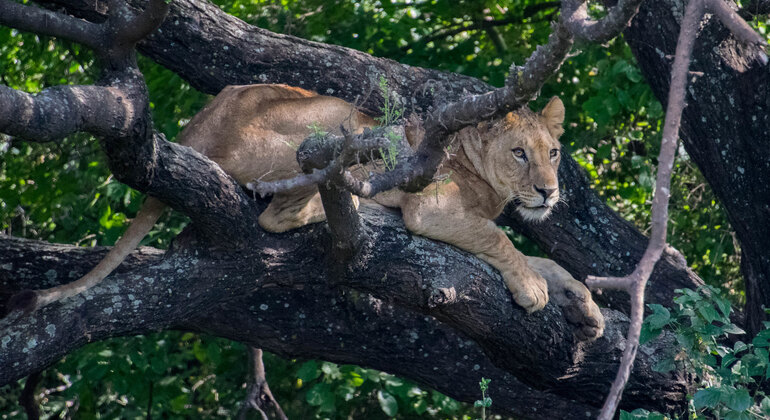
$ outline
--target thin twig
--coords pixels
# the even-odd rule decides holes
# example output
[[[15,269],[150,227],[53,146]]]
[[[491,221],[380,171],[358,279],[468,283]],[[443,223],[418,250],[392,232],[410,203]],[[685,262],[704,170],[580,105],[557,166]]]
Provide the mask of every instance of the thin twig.
[[[608,14],[603,18],[599,20],[595,20],[589,19],[587,11],[587,3],[583,0],[565,0],[562,12],[565,17],[564,21],[565,23],[576,40],[603,43],[608,41],[616,36],[629,24],[631,19],[637,12],[642,0],[620,0],[616,6],[609,10]]]
[[[38,420],[40,417],[40,407],[35,397],[36,389],[42,378],[42,370],[28,375],[25,385],[19,398],[19,403],[24,409],[27,415],[28,420]]]
[[[236,417],[240,420],[245,420],[249,409],[253,409],[259,413],[263,420],[269,420],[266,411],[268,404],[272,406],[275,413],[275,417],[281,420],[289,420],[278,403],[273,396],[266,379],[264,363],[263,362],[263,353],[261,349],[253,347],[249,347],[249,364],[252,376],[252,382],[246,396]]]
[[[351,135],[349,139],[342,136],[327,135],[326,140],[327,147],[336,148],[336,156],[329,162],[324,162],[322,168],[305,168],[311,172],[290,178],[272,181],[263,181],[256,179],[246,185],[248,189],[257,193],[263,197],[267,195],[322,183],[328,181],[333,175],[342,173],[345,167],[350,164],[359,153],[366,153],[388,147],[391,141],[384,136],[384,129],[369,130],[357,135]],[[309,140],[315,139],[315,136],[309,136],[304,143]],[[321,149],[319,153],[327,151]]]

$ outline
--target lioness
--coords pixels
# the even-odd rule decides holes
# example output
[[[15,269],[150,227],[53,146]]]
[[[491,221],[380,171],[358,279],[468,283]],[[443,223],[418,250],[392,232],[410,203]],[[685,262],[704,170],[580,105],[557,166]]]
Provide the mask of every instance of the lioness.
[[[451,180],[421,195],[392,191],[377,195],[374,200],[386,206],[401,208],[406,226],[413,233],[455,245],[474,254],[499,270],[516,302],[530,312],[543,308],[550,296],[563,307],[569,321],[577,325],[576,336],[581,339],[594,339],[603,333],[603,318],[585,286],[552,261],[540,258],[527,258],[518,251],[493,221],[510,201],[518,202],[517,210],[527,220],[543,220],[559,200],[558,182],[556,174],[560,159],[560,146],[557,140],[563,131],[564,107],[559,98],[553,98],[539,114],[526,109],[510,114],[499,120],[464,129],[455,136],[453,154],[442,170],[451,174]],[[283,85],[250,85],[227,87],[190,121],[178,138],[179,143],[193,148],[219,164],[223,170],[243,185],[256,179],[268,181],[293,177],[301,172],[295,157],[296,148],[310,133],[310,126],[319,126],[337,134],[343,122],[352,133],[377,124],[373,119],[355,110],[352,105],[342,100]],[[152,227],[165,207],[156,199],[148,198],[129,229],[105,258],[88,274],[75,282],[22,297],[32,309],[77,294],[98,283],[120,264]],[[276,194],[259,219],[261,227],[272,232],[282,232],[326,219],[316,186]],[[410,139],[415,146],[419,139]]]

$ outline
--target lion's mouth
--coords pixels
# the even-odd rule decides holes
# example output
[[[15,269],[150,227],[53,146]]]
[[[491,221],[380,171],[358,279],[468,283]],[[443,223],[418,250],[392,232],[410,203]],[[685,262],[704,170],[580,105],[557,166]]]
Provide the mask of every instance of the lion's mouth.
[[[540,221],[545,219],[551,213],[552,207],[546,204],[542,204],[538,206],[533,206],[519,205],[517,208],[518,213],[522,216],[525,221]]]

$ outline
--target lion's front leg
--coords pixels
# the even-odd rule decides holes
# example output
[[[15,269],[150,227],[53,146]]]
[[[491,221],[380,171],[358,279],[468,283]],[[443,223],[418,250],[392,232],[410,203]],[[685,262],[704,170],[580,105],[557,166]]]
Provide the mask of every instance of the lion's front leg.
[[[599,308],[593,300],[590,292],[585,285],[572,277],[566,270],[550,259],[526,256],[526,260],[529,266],[547,280],[549,293],[552,300],[561,307],[568,322],[575,325],[575,335],[580,340],[593,340],[603,335],[604,325],[604,319]]]
[[[454,201],[451,193],[436,197],[409,195],[405,197],[405,202],[401,203],[402,212],[406,226],[412,233],[449,243],[472,253],[497,269],[503,277],[516,302],[530,313],[542,309],[548,301],[548,286],[545,279],[528,266],[525,256],[516,249],[504,233],[490,220],[464,211],[462,207]]]

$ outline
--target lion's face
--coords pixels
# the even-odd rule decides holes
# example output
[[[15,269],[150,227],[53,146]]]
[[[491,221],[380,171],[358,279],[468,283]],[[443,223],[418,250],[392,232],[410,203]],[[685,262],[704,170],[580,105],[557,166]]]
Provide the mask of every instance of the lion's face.
[[[485,169],[487,181],[506,202],[513,201],[518,204],[517,210],[527,222],[545,219],[559,200],[559,188],[557,172],[561,156],[561,148],[558,138],[563,133],[564,107],[560,99],[555,96],[539,114],[525,110],[509,114],[493,127],[491,139],[487,144],[485,160]]]

